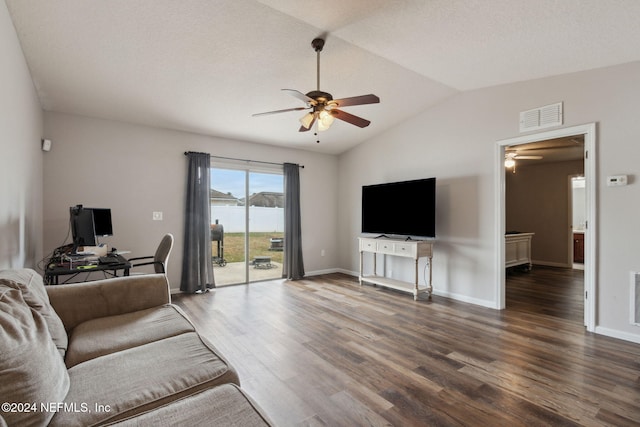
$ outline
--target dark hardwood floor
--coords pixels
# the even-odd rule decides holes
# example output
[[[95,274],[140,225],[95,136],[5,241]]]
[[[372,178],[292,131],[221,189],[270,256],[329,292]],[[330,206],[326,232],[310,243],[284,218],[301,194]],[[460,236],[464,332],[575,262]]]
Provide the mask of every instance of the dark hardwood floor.
[[[539,266],[535,266],[533,270],[529,272],[517,268],[509,269],[506,276],[506,306],[511,311],[520,311],[550,316],[583,323],[584,315],[584,270]]]
[[[186,311],[203,334],[212,341],[237,369],[243,386],[279,426],[575,426],[615,426],[640,425],[640,345],[586,333],[582,323],[582,274],[562,269],[536,268],[530,273],[509,273],[507,291],[507,310],[497,311],[434,296],[432,300],[413,301],[412,296],[367,285],[360,287],[355,277],[335,273],[293,282],[279,280],[222,288],[207,294],[174,296],[174,302]]]

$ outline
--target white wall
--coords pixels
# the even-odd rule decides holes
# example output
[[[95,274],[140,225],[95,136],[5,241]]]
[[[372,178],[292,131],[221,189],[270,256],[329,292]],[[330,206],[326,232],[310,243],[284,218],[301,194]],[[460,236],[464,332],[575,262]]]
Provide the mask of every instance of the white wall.
[[[0,1],[0,56],[2,64],[0,68],[0,239],[0,269],[5,268],[35,267],[37,263],[42,257],[42,156],[40,141],[42,134],[42,111],[14,28],[4,1]]]
[[[339,240],[341,269],[354,272],[358,269],[357,237],[360,231],[360,193],[362,184],[437,176],[437,240],[434,252],[434,285],[437,293],[497,308],[496,293],[499,273],[496,269],[496,213],[495,169],[502,166],[495,162],[495,141],[518,136],[518,112],[557,102],[564,101],[564,127],[594,122],[598,123],[597,208],[598,221],[597,276],[597,332],[640,342],[640,328],[629,324],[629,271],[640,271],[640,259],[637,243],[640,239],[640,222],[636,219],[640,208],[640,187],[638,180],[640,169],[640,122],[637,117],[640,94],[640,62],[630,64],[474,91],[457,95],[378,137],[361,145],[342,155],[339,161]],[[605,176],[615,174],[630,174],[632,183],[625,187],[605,187]]]
[[[45,155],[44,164],[44,245],[47,252],[63,243],[68,233],[68,207],[77,204],[112,209],[114,235],[101,241],[120,250],[132,250],[131,256],[152,255],[164,233],[171,232],[176,238],[168,269],[172,288],[179,289],[182,261],[183,232],[187,161],[183,153],[189,151],[209,152],[215,155],[271,162],[291,162],[305,165],[300,171],[303,238],[303,254],[306,271],[311,274],[334,268],[338,263],[335,236],[337,225],[337,212],[335,196],[337,189],[337,157],[298,150],[286,149],[188,133],[57,113],[46,113],[44,122],[45,136],[53,141],[53,150]],[[163,211],[163,221],[152,221],[152,211]],[[322,249],[326,250],[324,258],[319,256]]]

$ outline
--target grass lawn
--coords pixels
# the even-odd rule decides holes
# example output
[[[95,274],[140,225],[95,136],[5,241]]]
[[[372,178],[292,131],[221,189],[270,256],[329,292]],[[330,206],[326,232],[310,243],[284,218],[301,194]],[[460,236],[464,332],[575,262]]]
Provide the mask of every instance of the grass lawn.
[[[249,234],[249,261],[258,256],[270,256],[273,262],[283,263],[283,251],[269,251],[270,243],[270,238],[283,238],[283,233],[273,232],[253,232]],[[224,233],[224,258],[228,263],[235,262],[244,262],[244,245],[245,233]],[[217,242],[212,242],[212,255],[217,257]]]

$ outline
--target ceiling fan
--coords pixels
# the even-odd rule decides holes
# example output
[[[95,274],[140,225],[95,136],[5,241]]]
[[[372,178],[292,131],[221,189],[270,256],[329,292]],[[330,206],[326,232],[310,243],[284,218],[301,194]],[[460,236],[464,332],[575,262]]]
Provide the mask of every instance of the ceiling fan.
[[[543,159],[543,156],[537,155],[520,155],[517,151],[505,152],[505,168],[514,168],[515,173],[515,164],[516,164],[515,160],[519,159],[526,160],[524,159],[534,160],[538,160]]]
[[[380,99],[375,95],[371,94],[339,99],[333,99],[331,94],[320,90],[320,53],[324,46],[325,40],[321,38],[315,38],[311,44],[317,54],[317,90],[311,91],[305,94],[297,90],[291,89],[281,89],[292,96],[299,99],[305,103],[305,106],[254,114],[252,116],[259,116],[294,111],[311,110],[300,118],[301,127],[299,128],[299,132],[305,132],[310,130],[317,123],[317,131],[323,131],[328,129],[336,118],[356,126],[363,128],[369,125],[370,121],[346,112],[339,109],[339,107],[379,103]]]
[[[525,159],[534,160],[538,160],[543,159],[543,156],[539,155],[522,155],[517,153],[519,152],[516,151],[512,152],[506,152],[505,154],[505,158],[508,159],[514,159],[512,160],[520,159],[524,160]]]

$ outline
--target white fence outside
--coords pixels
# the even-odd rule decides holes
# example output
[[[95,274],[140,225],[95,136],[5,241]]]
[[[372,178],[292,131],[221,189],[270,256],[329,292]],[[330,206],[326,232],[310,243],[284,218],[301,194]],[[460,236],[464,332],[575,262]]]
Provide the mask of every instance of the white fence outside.
[[[249,208],[249,223],[250,231],[255,232],[284,232],[284,208],[260,207],[253,206]],[[245,206],[212,206],[211,207],[212,225],[217,220],[223,227],[225,233],[241,232],[245,231]]]

